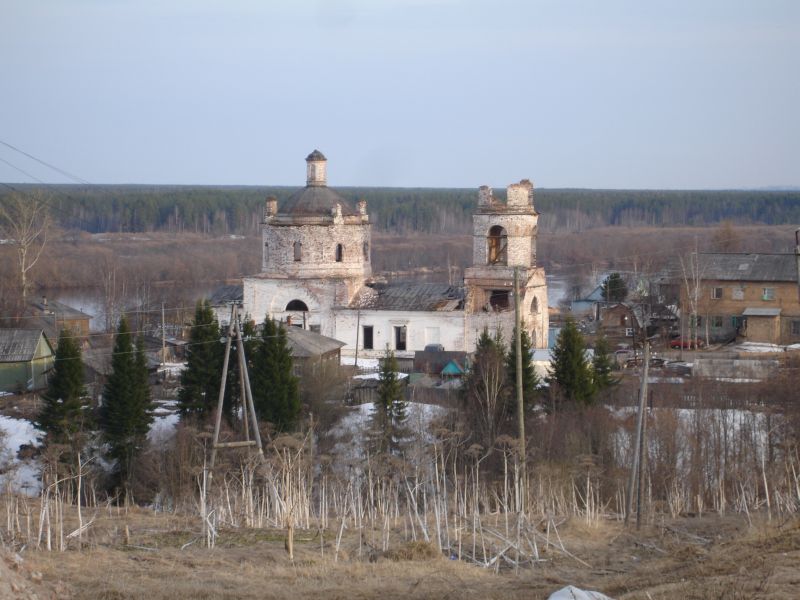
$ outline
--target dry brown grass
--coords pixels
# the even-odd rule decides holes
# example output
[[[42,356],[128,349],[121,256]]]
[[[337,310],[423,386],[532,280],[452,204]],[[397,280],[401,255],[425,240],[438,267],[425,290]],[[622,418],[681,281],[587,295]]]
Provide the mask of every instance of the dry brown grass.
[[[43,574],[40,592],[49,590],[59,597],[157,600],[163,598],[282,598],[313,597],[342,598],[543,598],[567,584],[601,591],[617,599],[730,598],[794,598],[800,596],[800,526],[796,520],[781,525],[754,517],[752,526],[738,515],[654,521],[638,532],[608,519],[591,525],[576,517],[559,525],[559,535],[569,555],[555,546],[541,548],[542,562],[515,575],[510,568],[496,572],[446,558],[430,542],[396,542],[387,553],[376,552],[368,543],[369,533],[346,532],[338,557],[335,557],[335,532],[297,531],[293,563],[283,549],[283,531],[272,529],[230,529],[221,531],[215,549],[202,548],[198,521],[140,509],[112,511],[97,516],[88,546],[79,551],[75,545],[65,552],[24,551],[26,570]]]

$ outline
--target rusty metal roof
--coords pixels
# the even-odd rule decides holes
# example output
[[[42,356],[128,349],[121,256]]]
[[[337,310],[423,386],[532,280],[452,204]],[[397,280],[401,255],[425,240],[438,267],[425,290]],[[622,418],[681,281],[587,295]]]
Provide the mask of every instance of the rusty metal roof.
[[[42,329],[0,329],[0,362],[27,362],[34,358],[37,346],[39,341],[44,335]]]
[[[777,282],[796,282],[798,278],[795,254],[779,254],[710,253],[699,255],[701,277],[706,280]]]
[[[359,308],[381,310],[436,311],[451,311],[463,309],[464,299],[464,291],[463,287],[437,283],[412,284],[406,283],[389,283],[362,289],[351,304],[351,308]]]

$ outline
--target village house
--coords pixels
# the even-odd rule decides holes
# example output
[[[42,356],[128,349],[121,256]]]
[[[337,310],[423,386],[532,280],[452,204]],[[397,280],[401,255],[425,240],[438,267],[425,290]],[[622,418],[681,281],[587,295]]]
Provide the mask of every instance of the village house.
[[[42,329],[0,329],[0,392],[7,392],[14,393],[35,390],[46,387],[48,373],[52,369],[55,358],[53,348],[47,337]]]
[[[800,302],[798,298],[798,277],[796,256],[792,254],[766,254],[710,253],[698,255],[696,277],[688,274],[689,285],[680,282],[680,305],[686,320],[690,320],[691,302],[696,296],[697,316],[696,328],[698,336],[712,341],[725,341],[739,338],[748,341],[785,345],[800,343]],[[684,323],[687,332],[692,326]]]
[[[26,312],[27,316],[34,319],[37,327],[41,326],[49,338],[56,341],[62,329],[70,330],[84,342],[88,337],[90,332],[90,323],[92,316],[61,302],[49,299],[43,296],[40,301],[34,301],[30,303]]]
[[[548,326],[547,290],[544,270],[536,264],[537,213],[533,203],[533,185],[527,180],[508,186],[506,202],[495,197],[487,186],[479,188],[477,209],[473,217],[473,264],[466,269],[462,285],[430,283],[387,283],[371,276],[371,226],[365,200],[355,206],[327,185],[327,159],[316,149],[307,158],[307,183],[279,207],[276,198],[267,198],[262,229],[262,272],[244,278],[242,295],[245,313],[259,320],[267,316],[344,342],[342,354],[379,358],[388,347],[400,358],[412,359],[415,352],[435,343],[448,351],[472,352],[484,327],[493,332],[499,330],[506,340],[511,340],[514,321],[513,278],[518,275],[522,319],[536,347],[547,346]]]

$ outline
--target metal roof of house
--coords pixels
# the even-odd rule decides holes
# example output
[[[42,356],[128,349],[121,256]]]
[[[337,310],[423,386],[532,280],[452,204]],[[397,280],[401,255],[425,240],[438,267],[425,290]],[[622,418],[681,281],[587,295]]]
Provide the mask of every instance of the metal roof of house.
[[[751,307],[747,307],[742,314],[744,316],[767,317],[771,317],[780,316],[781,312],[781,308],[771,308]]]
[[[286,329],[288,345],[294,358],[305,358],[321,356],[337,350],[346,345],[344,342],[313,332],[296,327],[291,326]]]
[[[780,282],[797,282],[797,268],[795,254],[775,254],[709,253],[699,255],[700,263],[700,272],[704,280],[712,280]]]
[[[230,302],[241,302],[243,299],[243,289],[242,285],[223,285],[216,288],[211,294],[209,298],[209,301],[212,306],[222,306]]]
[[[61,302],[44,298],[40,302],[33,302],[29,305],[37,310],[41,314],[52,314],[63,320],[76,320],[91,319],[93,315],[90,315]]]
[[[350,308],[356,308],[382,310],[431,311],[452,311],[462,309],[464,300],[464,291],[463,287],[437,283],[412,284],[406,283],[389,283],[363,288],[351,303]]]
[[[34,358],[37,346],[44,334],[42,329],[0,329],[0,362],[27,362]]]

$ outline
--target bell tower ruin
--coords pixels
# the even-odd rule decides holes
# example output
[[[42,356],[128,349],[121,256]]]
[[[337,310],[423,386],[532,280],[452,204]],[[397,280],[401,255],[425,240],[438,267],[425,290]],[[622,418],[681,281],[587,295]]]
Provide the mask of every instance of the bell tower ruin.
[[[507,186],[507,196],[505,201],[494,196],[491,188],[482,185],[478,192],[478,205],[473,218],[473,265],[465,270],[465,305],[469,336],[478,336],[485,326],[491,332],[500,330],[507,343],[513,334],[513,317],[509,318],[514,309],[513,285],[515,268],[519,273],[521,317],[535,347],[546,347],[549,323],[547,308],[547,290],[544,269],[536,265],[536,244],[538,217],[533,201],[533,184],[527,179]]]

